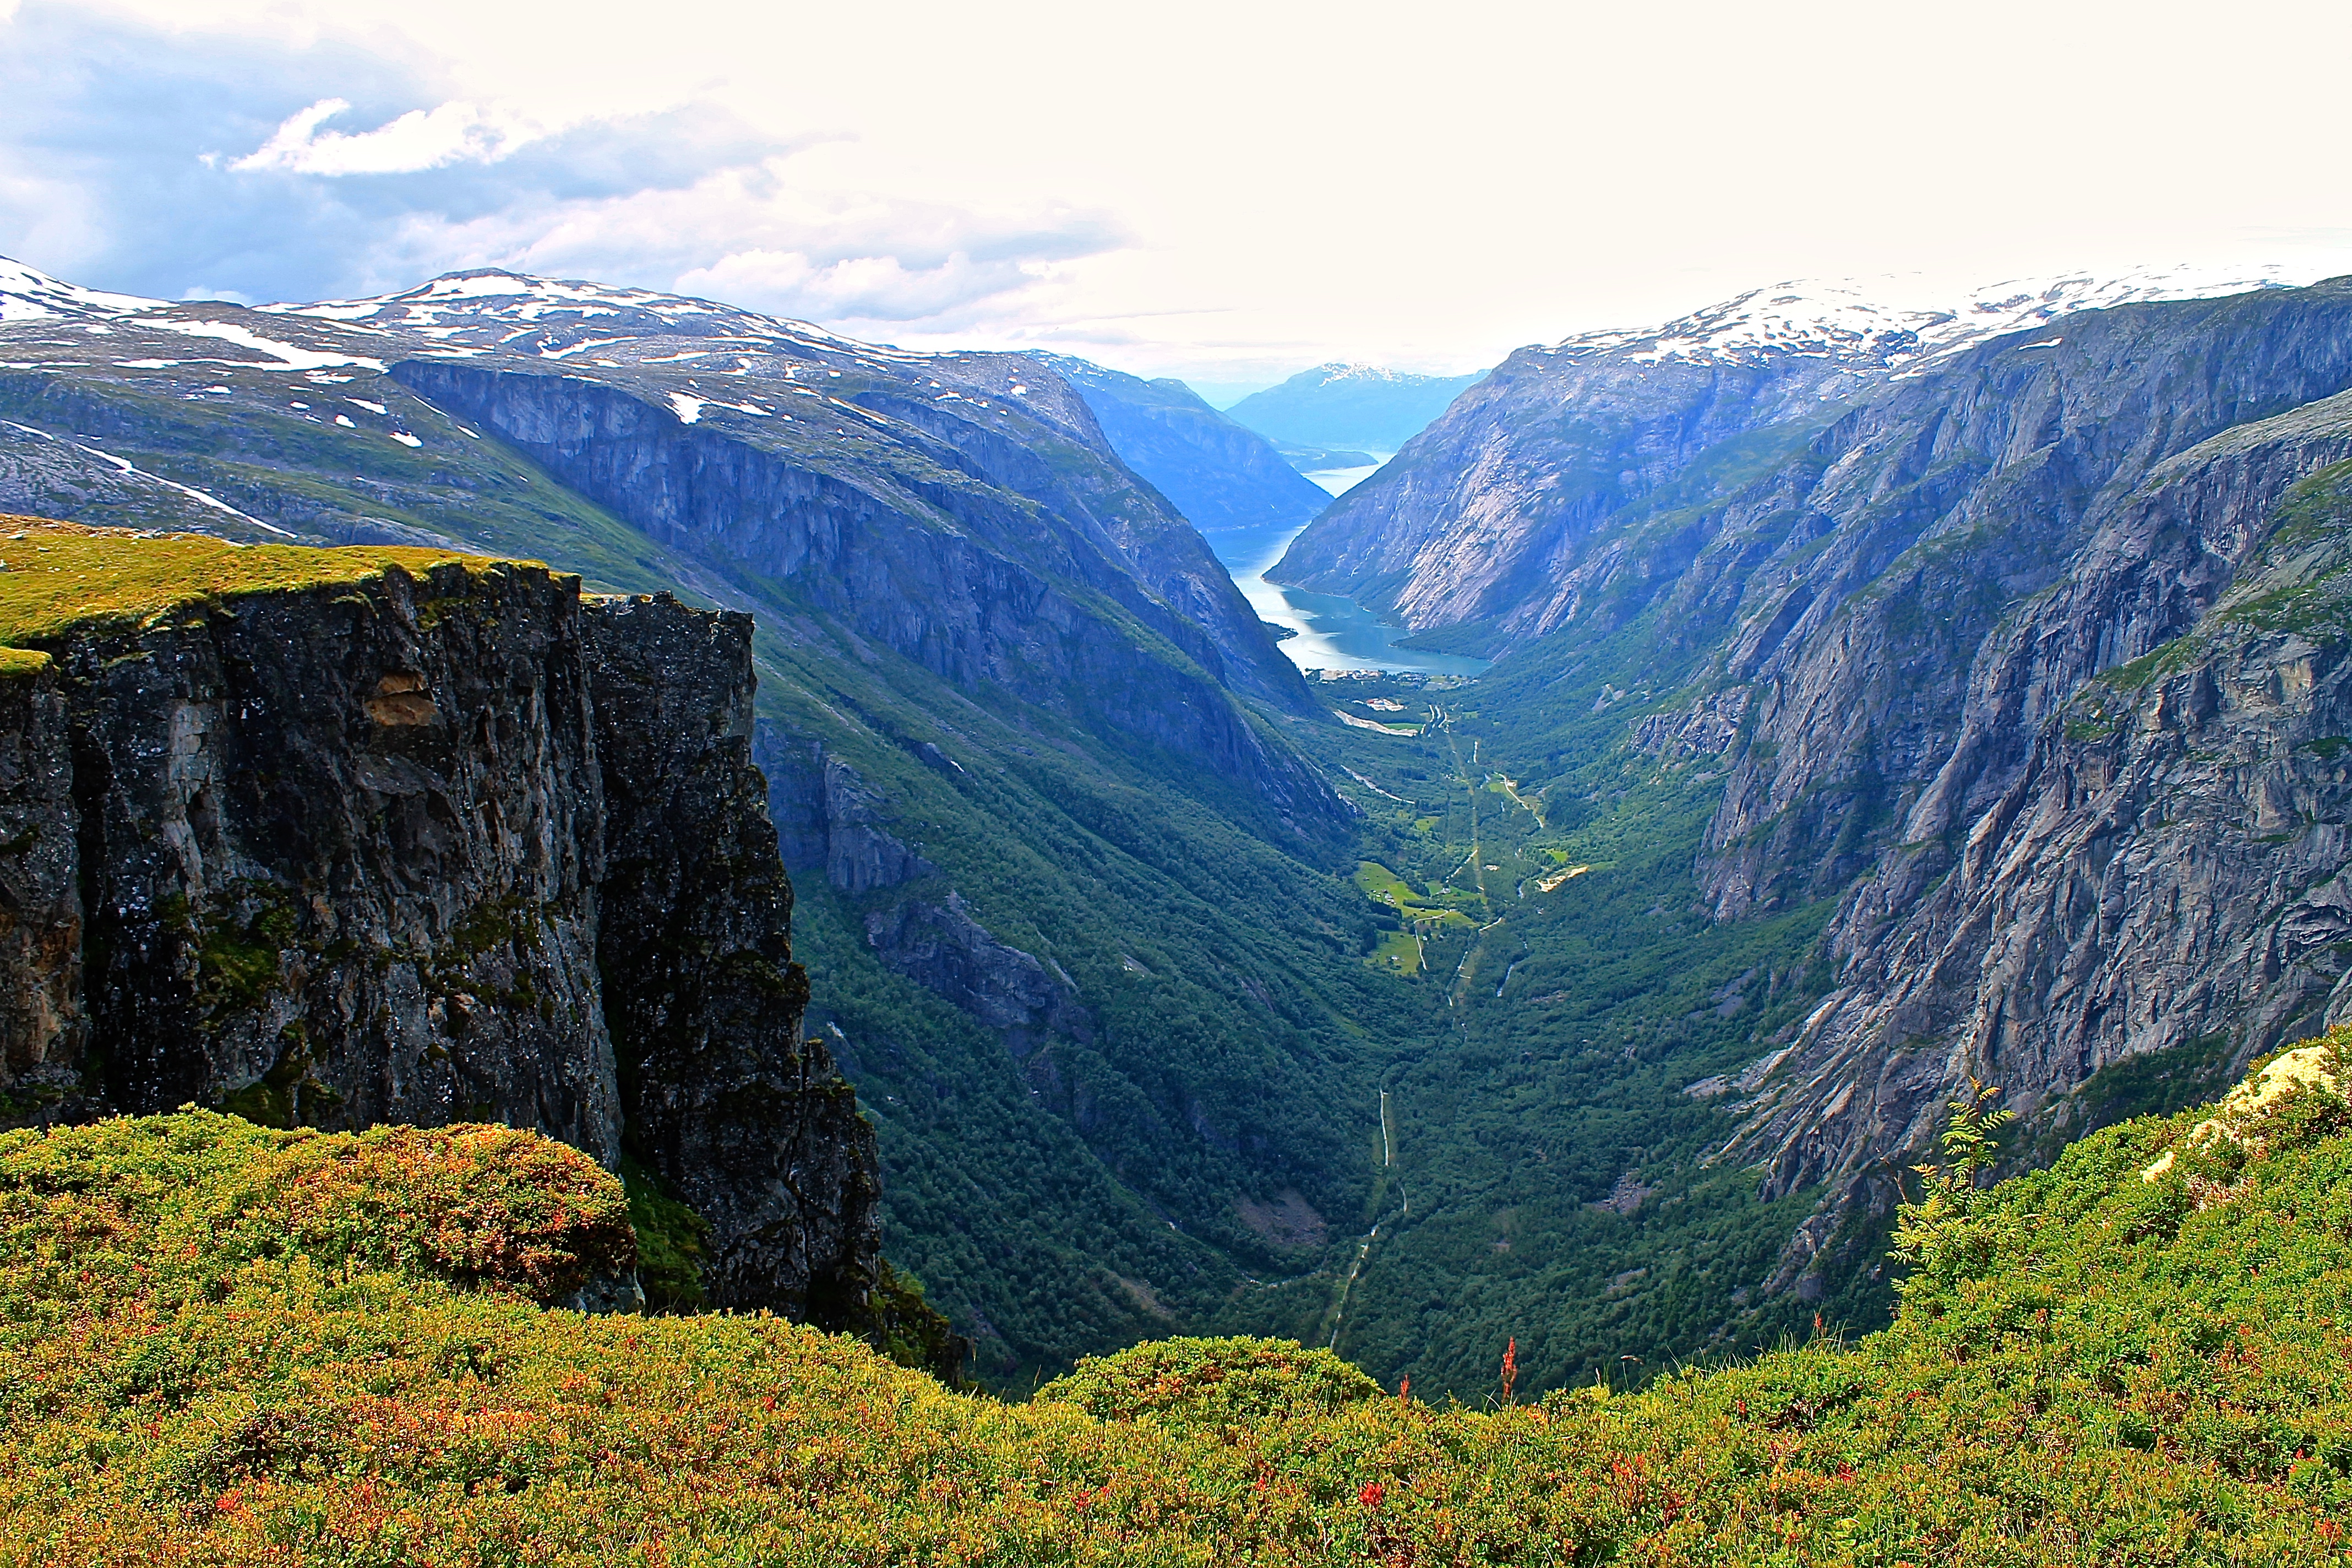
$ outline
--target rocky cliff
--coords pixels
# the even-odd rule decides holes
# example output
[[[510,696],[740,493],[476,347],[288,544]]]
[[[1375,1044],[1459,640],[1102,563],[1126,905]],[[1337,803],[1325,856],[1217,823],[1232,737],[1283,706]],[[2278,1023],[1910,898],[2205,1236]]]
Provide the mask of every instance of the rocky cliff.
[[[1793,1042],[1751,1069],[1744,1125],[1726,1153],[1762,1163],[1776,1192],[1829,1178],[1872,1177],[1878,1154],[1927,1143],[1953,1085],[1970,1074],[2004,1084],[2016,1109],[2078,1127],[2085,1112],[2065,1098],[2102,1068],[2140,1058],[2176,1062],[2176,1072],[2241,1061],[2341,1020],[2352,1010],[2352,892],[2347,811],[2352,811],[2352,700],[2345,655],[2352,648],[2352,393],[2231,430],[2155,468],[2074,557],[2063,580],[1989,638],[1974,661],[1959,736],[1891,849],[1843,900],[1824,942],[1839,962],[1838,984]],[[1835,1210],[1810,1224],[1782,1269],[1801,1269],[1834,1229]]]
[[[7,893],[0,1083],[15,1120],[52,1120],[210,1102],[279,1126],[498,1121],[549,1132],[611,1164],[630,1150],[710,1222],[709,1287],[714,1301],[853,1327],[877,1274],[873,1136],[822,1047],[799,1037],[806,982],[790,958],[790,893],[750,750],[751,680],[749,617],[693,611],[665,598],[590,598],[546,568],[422,552],[309,552],[120,534],[19,520],[1,546],[11,662],[0,704],[0,887]]]

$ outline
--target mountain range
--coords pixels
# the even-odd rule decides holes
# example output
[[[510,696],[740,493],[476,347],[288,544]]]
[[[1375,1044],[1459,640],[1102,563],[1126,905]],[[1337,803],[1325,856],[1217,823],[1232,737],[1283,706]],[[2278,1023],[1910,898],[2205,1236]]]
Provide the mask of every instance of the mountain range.
[[[978,1339],[983,1374],[1046,1365],[1200,1312],[1286,1255],[1245,1225],[1235,1204],[1296,1191],[1329,1208],[1360,1175],[1330,1153],[1318,1107],[1350,1020],[1382,1011],[1349,994],[1377,978],[1315,955],[1359,951],[1376,915],[1328,868],[1343,858],[1354,813],[1290,737],[1328,719],[1195,530],[1120,462],[1072,386],[1024,355],[911,355],[698,300],[495,273],[457,275],[385,299],[262,309],[125,300],[17,274],[0,335],[0,492],[6,509],[91,523],[194,529],[247,541],[417,545],[544,560],[604,591],[667,592],[756,616],[757,751],[798,893],[794,936],[818,983],[809,1023],[850,1071],[881,1134],[891,1255],[914,1267]]]
[[[542,560],[604,592],[660,593],[753,616],[751,745],[794,891],[793,949],[811,976],[807,1026],[854,1085],[877,1140],[884,1248],[920,1276],[1001,1387],[1140,1337],[1213,1328],[1306,1339],[1425,1391],[1480,1389],[1508,1341],[1535,1388],[1763,1346],[1812,1321],[1883,1321],[1895,1173],[1927,1149],[1956,1086],[1994,1080],[2025,1115],[2000,1157],[2030,1165],[2091,1126],[2191,1101],[2257,1055],[2350,1013],[2344,827],[2352,719],[2340,694],[2352,482],[2352,282],[2171,275],[2049,279],[1899,308],[1852,285],[1778,286],[1669,323],[1522,350],[1475,384],[1409,387],[1435,415],[1380,473],[1325,510],[1264,438],[1175,387],[1045,355],[907,353],[693,299],[494,272],[459,273],[384,299],[248,308],[101,296],[19,268],[0,280],[0,510],[241,540],[417,545]],[[1213,538],[1312,520],[1273,576],[1398,616],[1420,645],[1495,658],[1482,677],[1302,679],[1217,564]],[[1395,378],[1332,373],[1301,387],[1395,398]]]
[[[1458,395],[1479,380],[1483,372],[1447,377],[1397,371],[1366,364],[1334,362],[1297,373],[1280,384],[1246,396],[1225,411],[1228,418],[1306,455],[1329,450],[1391,453],[1443,413]]]
[[[1528,718],[1486,741],[1524,795],[1573,776],[1556,716],[1585,702],[1610,712],[1625,753],[1712,782],[1690,848],[1696,908],[1715,924],[1817,910],[1824,989],[1801,1026],[1760,1038],[1755,1058],[1687,1089],[1727,1103],[1739,1127],[1708,1159],[1763,1170],[1766,1194],[1827,1193],[1774,1278],[1800,1283],[1890,1208],[1906,1152],[1924,1148],[1957,1084],[2000,1082],[2038,1146],[2119,1112],[2118,1084],[2179,1094],[2346,1013],[2343,712],[2337,704],[2352,363],[2352,282],[2159,274],[2000,288],[1944,310],[1893,311],[1843,289],[1766,289],[1655,330],[1595,333],[1518,353],[1306,531],[1269,576],[1392,609],[1431,645],[1503,654],[1484,702]]]

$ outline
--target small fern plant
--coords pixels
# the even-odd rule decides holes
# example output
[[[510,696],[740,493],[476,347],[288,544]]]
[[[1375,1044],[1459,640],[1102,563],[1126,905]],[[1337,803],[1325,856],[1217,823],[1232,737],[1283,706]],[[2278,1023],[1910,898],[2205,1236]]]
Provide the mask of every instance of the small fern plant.
[[[1948,1101],[1949,1121],[1940,1138],[1944,1163],[1922,1163],[1911,1168],[1922,1180],[1921,1198],[1898,1205],[1893,1251],[1918,1275],[1949,1279],[1979,1254],[1990,1255],[1990,1242],[1972,1223],[1979,1178],[1996,1159],[1998,1130],[2012,1119],[2012,1111],[1991,1105],[2002,1091],[1998,1086],[1986,1085],[1971,1075],[1966,1091]]]

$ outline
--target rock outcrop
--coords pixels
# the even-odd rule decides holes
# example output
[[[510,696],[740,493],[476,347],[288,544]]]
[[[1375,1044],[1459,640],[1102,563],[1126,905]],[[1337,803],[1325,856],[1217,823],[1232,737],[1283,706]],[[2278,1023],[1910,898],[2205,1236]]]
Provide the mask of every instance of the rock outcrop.
[[[852,1326],[878,1266],[874,1139],[823,1049],[799,1037],[805,979],[790,961],[790,892],[750,752],[750,617],[695,612],[666,598],[583,599],[577,580],[530,566],[447,556],[296,587],[205,596],[165,591],[162,611],[88,622],[30,639],[0,689],[0,872],[5,1090],[17,1121],[211,1103],[282,1126],[499,1121],[556,1136],[613,1165],[630,1149],[710,1221],[713,1301]],[[123,572],[137,578],[143,541],[114,535]],[[23,551],[53,535],[26,524]]]

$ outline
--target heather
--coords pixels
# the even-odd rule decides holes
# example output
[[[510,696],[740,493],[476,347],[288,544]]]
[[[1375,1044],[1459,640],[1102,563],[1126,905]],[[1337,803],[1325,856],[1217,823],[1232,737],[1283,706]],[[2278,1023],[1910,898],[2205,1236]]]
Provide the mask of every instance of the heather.
[[[1091,1360],[1024,1405],[949,1391],[847,1341],[763,1316],[586,1316],[550,1303],[631,1258],[621,1184],[572,1151],[505,1128],[284,1133],[200,1111],[0,1137],[0,1562],[459,1563],[1624,1563],[1950,1564],[2327,1563],[2345,1559],[2352,1478],[2352,1112],[2336,1089],[2337,1039],[2259,1080],[2269,1095],[2109,1128],[2067,1149],[2049,1171],[1978,1188],[1990,1128],[1970,1105],[1898,1229],[1908,1267],[1894,1326],[1849,1344],[1831,1330],[1750,1362],[1664,1375],[1642,1389],[1552,1391],[1533,1403],[1433,1404],[1382,1389],[1328,1354],[1266,1340],[1173,1341]]]

